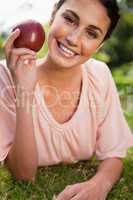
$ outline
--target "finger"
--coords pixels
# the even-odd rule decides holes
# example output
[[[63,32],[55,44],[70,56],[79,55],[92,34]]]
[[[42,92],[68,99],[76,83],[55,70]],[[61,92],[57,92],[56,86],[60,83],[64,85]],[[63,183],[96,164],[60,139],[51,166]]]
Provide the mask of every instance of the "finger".
[[[36,68],[36,59],[32,58],[34,59],[30,59],[28,63],[28,65],[32,68],[33,66],[35,70],[36,70],[35,66]]]
[[[31,60],[35,60],[36,58],[36,56],[32,55],[28,55],[30,54],[26,55],[23,55],[19,57],[19,59],[24,61],[27,60],[30,62]]]
[[[21,63],[24,64],[29,64],[30,60],[35,60],[36,58],[36,56],[35,55],[31,55],[27,54],[29,55],[23,55],[18,58],[18,56],[13,56],[13,58],[11,60],[10,67],[11,65],[11,70],[15,70],[16,67],[17,69],[18,65],[21,65]]]
[[[90,200],[88,199],[83,198],[82,194],[80,193],[78,193],[78,194],[71,198],[70,200],[82,200],[80,199],[85,200]]]
[[[70,199],[70,195],[69,190],[70,186],[68,186],[57,196],[57,200],[61,200],[66,199],[66,200]]]
[[[65,200],[63,199],[67,200],[70,200],[73,196],[77,194],[77,187],[74,186],[76,185],[71,185],[73,186],[67,186],[64,191],[60,193],[57,197],[57,200]]]
[[[34,51],[27,48],[13,48],[12,51],[13,56],[14,55],[21,56],[23,54],[27,54],[36,55],[36,51],[35,53]]]
[[[33,68],[35,72],[35,69],[36,63],[34,58],[32,58],[28,60],[26,58],[25,61],[24,59],[23,66],[27,68],[24,69],[26,69],[29,68],[27,69],[31,68],[29,69]]]
[[[36,53],[35,53],[32,51],[28,49],[23,48],[19,49],[15,48],[11,50],[9,60],[11,68],[11,69],[15,68],[17,60],[18,60],[19,56],[22,56],[22,54],[26,55],[27,60],[28,58],[29,57],[30,59],[30,56],[29,56],[27,57],[26,53],[32,56],[34,57],[32,58],[36,58]]]
[[[19,56],[17,54],[13,53],[13,49],[10,53],[8,60],[7,58],[8,63],[8,67],[12,70],[15,69],[16,64],[19,58]]]
[[[91,200],[93,199],[88,196],[90,195],[86,193],[87,192],[82,191],[78,193],[73,197],[72,196],[71,200],[82,200],[80,199],[85,200]],[[94,199],[96,198],[92,198]]]
[[[25,56],[21,56],[18,60],[16,65],[16,69],[15,67],[14,71],[18,69],[21,70],[22,70],[23,67],[27,67],[31,66],[32,63],[33,64],[35,64],[35,57],[34,59],[31,55],[31,57],[27,59],[27,57]],[[30,60],[32,60],[30,65],[29,63],[30,61]]]
[[[13,44],[15,40],[20,34],[20,29],[16,29],[15,31],[11,32],[11,33],[8,37],[4,43],[3,47],[5,51],[7,58],[13,46]]]

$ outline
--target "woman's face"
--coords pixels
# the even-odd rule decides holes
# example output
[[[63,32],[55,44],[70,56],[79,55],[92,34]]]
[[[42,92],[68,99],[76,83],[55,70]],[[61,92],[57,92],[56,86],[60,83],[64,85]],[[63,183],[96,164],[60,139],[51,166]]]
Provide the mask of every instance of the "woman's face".
[[[95,52],[102,42],[106,34],[110,24],[110,20],[107,14],[106,10],[101,3],[97,0],[67,0],[56,13],[52,21],[48,37],[48,41],[49,53],[50,58],[55,65],[60,66],[64,68],[69,68],[74,66],[78,66],[83,63],[91,57]]]

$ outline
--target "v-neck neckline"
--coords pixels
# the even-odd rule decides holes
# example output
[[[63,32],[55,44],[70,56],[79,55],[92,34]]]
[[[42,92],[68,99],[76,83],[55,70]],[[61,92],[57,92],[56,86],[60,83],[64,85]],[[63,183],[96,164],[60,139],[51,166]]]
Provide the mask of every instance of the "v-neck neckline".
[[[42,111],[42,112],[50,123],[52,127],[53,126],[57,128],[62,129],[72,126],[71,125],[78,115],[79,111],[82,110],[83,100],[85,92],[85,86],[86,86],[85,82],[86,78],[85,77],[86,73],[85,75],[85,71],[84,67],[85,68],[84,64],[81,65],[82,75],[82,85],[80,94],[80,98],[76,109],[71,116],[71,118],[65,122],[63,123],[58,122],[54,117],[53,115],[48,108],[45,101],[43,93],[40,87],[39,83],[37,83],[37,88],[40,101],[41,105],[40,107]]]

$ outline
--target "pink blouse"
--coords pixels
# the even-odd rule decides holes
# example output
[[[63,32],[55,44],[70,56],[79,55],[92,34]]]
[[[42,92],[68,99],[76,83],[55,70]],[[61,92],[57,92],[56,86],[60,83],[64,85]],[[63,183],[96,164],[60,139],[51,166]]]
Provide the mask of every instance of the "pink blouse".
[[[79,104],[77,109],[69,121],[61,124],[56,121],[50,112],[45,102],[43,94],[38,83],[36,85],[34,96],[34,106],[32,106],[32,112],[34,128],[34,132],[37,146],[39,162],[39,166],[45,166],[57,164],[61,162],[73,163],[82,160],[88,160],[94,153],[100,161],[112,157],[119,157],[121,158],[126,156],[127,149],[133,145],[133,137],[125,119],[122,111],[117,90],[110,71],[106,64],[100,61],[93,59],[89,59],[86,63],[82,65],[82,73],[83,81],[81,94]],[[10,72],[6,66],[5,61],[1,61],[0,70],[0,161],[4,161],[10,151],[14,138],[16,126],[16,93]]]

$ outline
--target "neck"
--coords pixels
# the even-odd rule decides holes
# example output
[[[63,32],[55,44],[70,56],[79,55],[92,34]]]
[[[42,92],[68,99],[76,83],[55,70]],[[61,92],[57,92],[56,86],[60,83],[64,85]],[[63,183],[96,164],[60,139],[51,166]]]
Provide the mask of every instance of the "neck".
[[[53,63],[50,60],[46,55],[44,62],[43,60],[42,69],[44,72],[44,66],[45,68],[45,72],[46,76],[45,82],[46,80],[47,84],[58,87],[68,88],[70,86],[80,84],[81,82],[82,77],[81,66],[72,67],[68,69],[61,67],[57,66]],[[45,74],[43,73],[42,73],[40,74]]]

